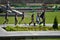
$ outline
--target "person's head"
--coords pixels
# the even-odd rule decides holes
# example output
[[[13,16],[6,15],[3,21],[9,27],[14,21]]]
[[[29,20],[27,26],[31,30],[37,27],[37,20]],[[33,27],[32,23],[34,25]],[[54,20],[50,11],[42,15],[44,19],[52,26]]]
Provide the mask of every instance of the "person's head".
[[[45,12],[45,8],[44,10],[41,11],[44,12]]]

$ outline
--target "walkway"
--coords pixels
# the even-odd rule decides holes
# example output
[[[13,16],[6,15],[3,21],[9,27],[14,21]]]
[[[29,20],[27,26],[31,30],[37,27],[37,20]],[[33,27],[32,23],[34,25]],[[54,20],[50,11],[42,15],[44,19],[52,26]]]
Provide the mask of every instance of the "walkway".
[[[33,26],[33,24],[29,25],[30,24],[17,24],[18,26],[25,27]],[[16,26],[13,24],[0,24],[0,27],[12,26]],[[50,27],[54,26],[52,25],[54,24],[45,24],[45,26]],[[57,25],[60,26],[60,24]],[[37,23],[36,25],[38,25]]]
[[[5,26],[6,28],[6,25],[15,26],[14,24],[6,24],[4,25],[0,25],[0,37],[6,37],[19,36],[60,36],[60,31],[7,31],[2,28],[3,27]],[[46,26],[52,26],[52,24],[46,24]],[[22,25],[25,26],[25,24],[20,24],[21,27]],[[28,23],[27,26],[29,26]],[[37,25],[37,24],[36,23],[36,25]],[[59,25],[60,27],[60,24]],[[31,24],[31,26],[32,26],[32,25]]]

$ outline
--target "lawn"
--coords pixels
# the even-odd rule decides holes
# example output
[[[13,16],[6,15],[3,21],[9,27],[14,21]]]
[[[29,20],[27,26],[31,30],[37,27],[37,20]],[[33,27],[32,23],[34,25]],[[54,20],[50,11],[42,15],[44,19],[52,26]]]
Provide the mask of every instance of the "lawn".
[[[49,23],[47,24],[52,23],[53,23],[55,16],[57,17],[58,23],[60,23],[60,12],[46,12],[45,15],[46,20],[45,18],[46,23]],[[25,23],[23,22],[28,23],[31,21],[31,17],[30,17],[32,13],[33,12],[29,12],[25,14],[25,20],[22,22],[20,23]],[[14,20],[15,22],[14,17],[8,17],[9,21],[8,23],[10,24],[14,24]],[[3,24],[4,20],[4,19],[5,18],[0,16],[0,24]],[[36,12],[34,12],[35,15],[34,18],[36,22]],[[21,19],[21,17],[18,17],[18,23]]]
[[[60,22],[60,12],[46,12],[45,15],[46,19],[46,23],[53,23],[54,21],[55,15],[57,18],[59,24]]]
[[[39,39],[33,38],[29,38],[31,39],[24,39],[27,40],[60,40],[60,38],[40,38],[42,39],[38,38]]]

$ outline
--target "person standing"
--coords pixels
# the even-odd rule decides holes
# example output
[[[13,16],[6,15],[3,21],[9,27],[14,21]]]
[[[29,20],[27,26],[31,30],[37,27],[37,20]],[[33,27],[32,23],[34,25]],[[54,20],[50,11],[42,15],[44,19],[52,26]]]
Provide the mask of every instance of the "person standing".
[[[11,10],[10,4],[9,3],[11,2],[7,1],[6,8],[5,20],[3,24],[8,23],[9,19],[8,21],[8,12],[9,14],[8,10]]]
[[[35,27],[34,16],[34,14],[32,14],[31,17],[31,23],[30,21],[29,26],[32,22],[33,23]]]

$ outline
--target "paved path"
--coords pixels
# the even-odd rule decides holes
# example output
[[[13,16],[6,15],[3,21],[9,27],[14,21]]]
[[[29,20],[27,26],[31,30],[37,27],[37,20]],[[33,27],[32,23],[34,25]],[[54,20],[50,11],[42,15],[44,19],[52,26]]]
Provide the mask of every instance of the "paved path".
[[[16,24],[19,26],[26,27],[33,26],[33,24],[29,25],[30,24]],[[0,27],[12,26],[16,26],[13,24],[0,24]],[[50,27],[51,26],[52,28],[53,24],[46,24],[44,25],[48,27],[49,26]],[[36,24],[36,25],[40,26],[37,24]],[[60,26],[60,24],[57,25]]]
[[[6,28],[6,23],[5,25],[0,25],[0,37],[5,37],[18,36],[60,36],[60,31],[7,31],[2,28],[3,27],[5,26]],[[7,25],[14,26],[16,25],[13,24],[7,24]],[[46,26],[52,26],[52,24],[46,24]],[[23,26],[26,24],[20,24],[20,26],[24,25]],[[28,23],[27,25],[29,26]],[[36,25],[37,25],[37,24],[36,23]],[[60,27],[60,24],[59,25]],[[32,25],[31,24],[31,26],[32,26]]]

